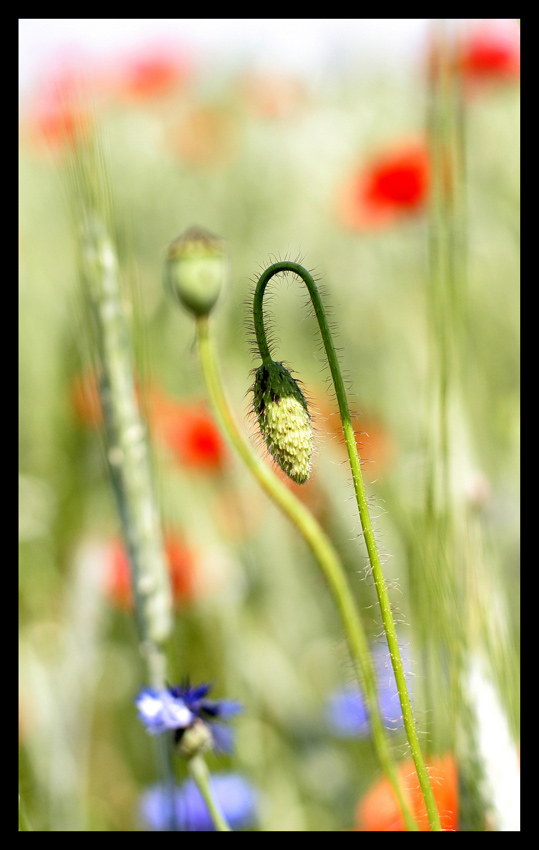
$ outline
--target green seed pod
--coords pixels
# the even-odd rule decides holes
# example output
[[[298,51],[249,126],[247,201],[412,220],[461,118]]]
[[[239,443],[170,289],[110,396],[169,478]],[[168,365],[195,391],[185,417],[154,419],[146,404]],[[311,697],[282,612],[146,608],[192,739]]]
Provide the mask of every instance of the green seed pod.
[[[173,293],[188,310],[198,316],[208,315],[218,298],[222,286],[225,282],[228,270],[228,264],[222,240],[199,227],[192,227],[170,244],[167,255],[166,270],[167,283]]]
[[[299,386],[290,373],[281,363],[271,361],[261,365],[256,372],[254,387],[254,407],[260,429],[268,450],[281,469],[295,482],[299,484],[305,483],[309,477],[313,444],[313,435],[311,421],[306,400]]]

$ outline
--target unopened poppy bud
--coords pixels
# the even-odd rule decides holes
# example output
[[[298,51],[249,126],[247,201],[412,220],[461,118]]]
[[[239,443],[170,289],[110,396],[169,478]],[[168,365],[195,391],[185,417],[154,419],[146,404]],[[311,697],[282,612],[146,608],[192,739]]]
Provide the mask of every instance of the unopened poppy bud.
[[[209,314],[217,300],[222,286],[226,280],[228,264],[222,240],[199,227],[192,227],[170,244],[168,251],[166,267],[167,282],[173,293],[188,310],[198,316],[203,316]]]
[[[309,477],[313,447],[313,432],[307,402],[297,382],[281,363],[270,361],[261,365],[256,373],[254,387],[254,407],[261,433],[272,457],[289,478],[299,484],[305,483]]]

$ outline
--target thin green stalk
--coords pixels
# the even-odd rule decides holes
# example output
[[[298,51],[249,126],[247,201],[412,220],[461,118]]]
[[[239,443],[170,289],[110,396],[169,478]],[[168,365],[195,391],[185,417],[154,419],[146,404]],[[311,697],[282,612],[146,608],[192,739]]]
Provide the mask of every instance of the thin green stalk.
[[[404,724],[425,803],[431,830],[441,830],[436,804],[423,758],[415,725],[386,585],[371,522],[354,431],[340,367],[322,302],[314,280],[308,271],[297,263],[282,261],[270,265],[259,278],[254,297],[253,311],[256,339],[263,362],[271,361],[271,356],[264,328],[263,298],[266,287],[272,277],[280,272],[293,272],[301,278],[307,287],[319,326],[334,385],[352,473],[354,489],[363,532],[381,611],[386,636],[403,714]]]
[[[237,452],[270,498],[290,520],[306,542],[321,568],[333,594],[342,622],[355,672],[366,701],[370,715],[374,745],[383,769],[396,793],[408,831],[416,830],[417,826],[407,803],[390,753],[385,729],[380,714],[378,702],[376,675],[368,644],[348,581],[337,553],[315,518],[259,457],[239,429],[232,414],[222,387],[210,336],[208,316],[201,316],[196,319],[198,349],[205,385],[215,416]]]
[[[91,317],[104,420],[107,459],[123,533],[129,556],[140,650],[146,665],[149,683],[158,690],[166,686],[165,645],[172,629],[172,602],[169,576],[165,558],[158,509],[154,494],[146,429],[140,413],[136,395],[132,342],[122,296],[117,258],[110,225],[111,215],[106,170],[98,143],[78,151],[72,170],[75,193],[73,207],[78,234],[80,272]],[[173,784],[172,746],[165,736],[159,736],[155,744],[159,772],[167,788]]]
[[[204,759],[200,756],[195,756],[189,760],[189,768],[191,775],[205,802],[215,827],[217,831],[231,831],[219,807],[212,796],[210,782],[210,774]]]
[[[447,509],[450,503],[450,447],[449,416],[454,394],[456,373],[459,366],[458,336],[462,333],[462,311],[465,300],[461,250],[463,235],[459,227],[458,214],[462,205],[460,195],[462,191],[457,165],[463,154],[459,139],[458,93],[455,74],[451,66],[450,49],[443,21],[436,21],[434,31],[437,60],[430,84],[427,121],[428,127],[429,150],[432,166],[432,185],[429,221],[429,283],[428,318],[432,349],[431,364],[432,395],[436,406],[435,414],[436,424],[431,444],[426,485],[428,510]]]
[[[427,119],[429,148],[432,165],[432,187],[429,214],[429,266],[428,309],[430,393],[433,403],[425,442],[427,463],[425,510],[426,525],[424,538],[430,538],[436,572],[437,592],[433,598],[428,620],[423,615],[426,639],[430,644],[431,667],[435,682],[444,669],[446,678],[443,703],[433,704],[435,716],[447,712],[446,723],[434,725],[449,741],[458,761],[461,796],[461,818],[469,830],[482,830],[491,804],[482,776],[483,768],[479,745],[480,737],[474,695],[471,691],[470,660],[482,655],[488,631],[488,584],[481,575],[482,558],[472,539],[461,486],[461,468],[456,471],[455,457],[462,458],[462,446],[468,442],[468,417],[466,409],[466,394],[475,354],[470,345],[473,335],[467,295],[466,158],[466,117],[459,74],[455,71],[458,36],[444,20],[437,20],[433,26],[438,61],[430,78]],[[497,616],[497,628],[504,617]]]

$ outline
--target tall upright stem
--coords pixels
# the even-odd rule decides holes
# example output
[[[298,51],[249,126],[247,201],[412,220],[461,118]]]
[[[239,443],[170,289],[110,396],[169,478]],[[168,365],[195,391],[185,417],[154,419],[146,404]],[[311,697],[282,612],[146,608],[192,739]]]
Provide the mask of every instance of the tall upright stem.
[[[166,676],[165,644],[171,633],[172,621],[171,591],[152,479],[146,428],[140,414],[136,396],[132,342],[122,296],[116,251],[107,222],[110,215],[106,170],[97,144],[80,150],[71,166],[75,192],[73,208],[78,235],[80,273],[91,318],[105,428],[106,452],[122,530],[129,557],[140,651],[146,666],[148,681],[159,690],[165,686]],[[174,781],[171,741],[160,735],[155,742],[157,769],[168,792],[172,797]]]
[[[126,316],[122,304],[115,251],[104,225],[95,214],[84,218],[81,236],[81,264],[95,326],[100,374],[99,379],[106,433],[107,458],[131,566],[136,618],[141,642],[141,650],[148,665],[152,685],[159,687],[164,683],[165,673],[161,647],[171,633],[171,593],[151,475],[146,429],[140,415],[136,398],[132,352]]]

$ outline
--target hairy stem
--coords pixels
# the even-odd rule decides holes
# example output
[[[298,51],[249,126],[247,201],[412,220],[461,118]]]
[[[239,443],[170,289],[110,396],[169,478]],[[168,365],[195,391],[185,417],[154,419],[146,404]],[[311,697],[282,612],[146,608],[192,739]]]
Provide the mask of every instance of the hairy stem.
[[[314,280],[308,271],[297,263],[284,261],[272,264],[263,273],[259,279],[255,292],[253,309],[255,333],[260,353],[264,362],[271,358],[264,327],[263,300],[265,289],[271,278],[280,272],[290,271],[298,275],[307,287],[319,326],[334,385],[349,458],[358,510],[381,611],[383,623],[402,709],[405,728],[432,830],[442,830],[433,793],[421,751],[405,677],[386,585],[371,522],[355,436],[342,375],[322,301]]]
[[[266,493],[294,525],[307,544],[322,570],[334,597],[342,622],[355,672],[369,711],[374,745],[383,769],[396,793],[408,830],[416,830],[417,826],[405,798],[390,751],[378,703],[376,674],[366,637],[357,610],[354,598],[338,555],[333,546],[314,517],[258,456],[237,426],[224,393],[213,350],[207,317],[199,317],[196,322],[198,348],[202,370],[207,392],[216,417],[233,446]]]

